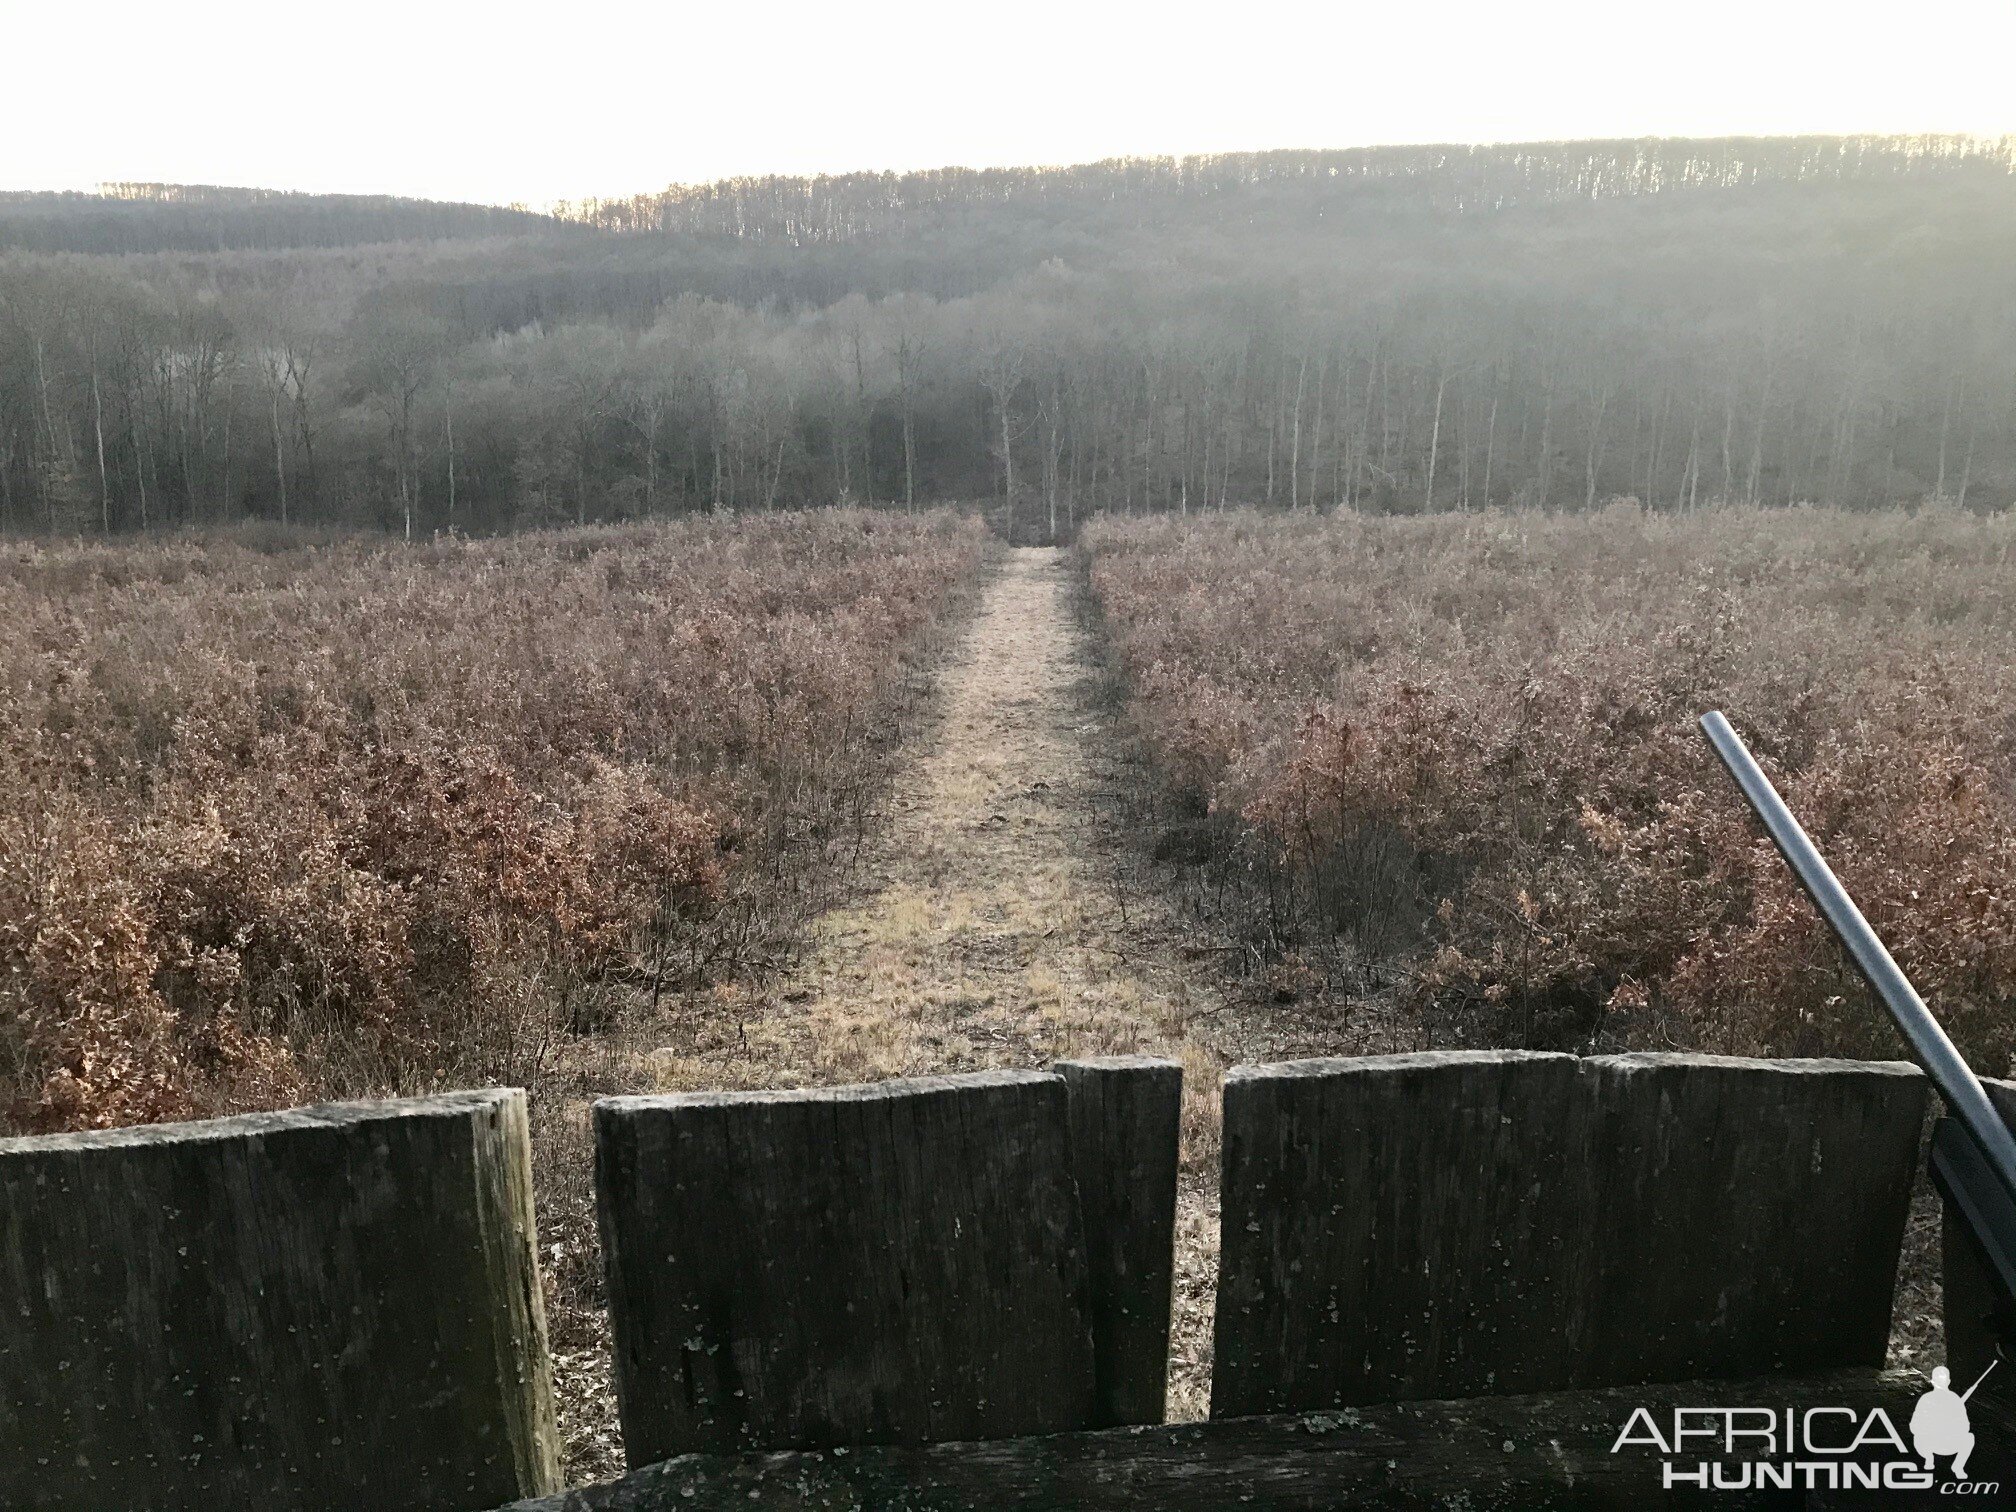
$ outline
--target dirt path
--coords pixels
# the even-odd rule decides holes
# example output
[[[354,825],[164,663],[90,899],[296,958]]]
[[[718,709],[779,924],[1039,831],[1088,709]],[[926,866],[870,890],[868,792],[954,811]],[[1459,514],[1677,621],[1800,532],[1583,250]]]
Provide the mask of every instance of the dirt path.
[[[1204,1414],[1216,1237],[1217,1088],[1234,1021],[1211,989],[1209,965],[1182,959],[1183,933],[1139,871],[1137,851],[1120,832],[1119,785],[1141,779],[1095,701],[1094,663],[1072,606],[1073,583],[1062,551],[1026,548],[1012,552],[988,587],[968,637],[940,675],[938,721],[890,794],[888,819],[865,858],[857,899],[826,914],[805,960],[731,1024],[711,1012],[711,1031],[655,1055],[652,1080],[663,1089],[843,1082],[997,1066],[1040,1066],[1067,1056],[1144,1051],[1179,1057],[1186,1067],[1185,1162],[1181,1197],[1171,1416]]]

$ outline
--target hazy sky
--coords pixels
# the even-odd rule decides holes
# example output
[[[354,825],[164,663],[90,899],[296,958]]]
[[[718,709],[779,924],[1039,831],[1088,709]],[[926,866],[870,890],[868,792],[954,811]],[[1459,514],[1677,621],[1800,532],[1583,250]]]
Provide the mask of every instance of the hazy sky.
[[[740,173],[1079,161],[1126,153],[1599,136],[1876,131],[2016,132],[2016,0],[1681,0],[1656,6],[1622,0],[1452,0],[1292,5],[1265,0],[1206,7],[1011,0],[998,4],[609,4],[273,3],[0,0],[0,188],[84,188],[108,179],[201,182],[497,201],[611,195]]]

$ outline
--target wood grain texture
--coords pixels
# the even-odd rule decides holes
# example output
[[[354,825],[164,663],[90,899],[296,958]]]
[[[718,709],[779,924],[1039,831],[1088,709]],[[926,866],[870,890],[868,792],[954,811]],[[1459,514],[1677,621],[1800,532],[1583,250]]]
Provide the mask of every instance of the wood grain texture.
[[[1066,1061],[1054,1067],[1067,1087],[1072,1157],[1087,1241],[1095,1378],[1093,1428],[1162,1422],[1165,1413],[1182,1081],[1182,1067],[1174,1061],[1136,1056]]]
[[[115,1508],[302,1509],[354,1506],[456,1512],[558,1487],[558,1455],[532,1214],[524,1094],[492,1090],[388,1103],[340,1104],[207,1122],[0,1141],[0,1507],[89,1512]]]
[[[1448,1512],[1554,1512],[1688,1505],[1687,1492],[1663,1490],[1657,1450],[1635,1447],[1609,1452],[1634,1409],[1643,1406],[1669,1427],[1674,1406],[1791,1407],[1846,1406],[1861,1414],[1881,1406],[1901,1428],[1923,1383],[1916,1375],[1855,1372],[1747,1383],[1701,1383],[1343,1409],[1333,1413],[1116,1429],[986,1443],[675,1459],[608,1483],[518,1505],[506,1512],[710,1512],[757,1507],[769,1512],[1213,1512],[1386,1512],[1433,1508]],[[1802,1507],[1805,1493],[1712,1492],[1691,1503],[1716,1508]],[[2006,1407],[1975,1414],[1983,1464],[1992,1463],[2012,1438]],[[1867,1495],[1829,1500],[1828,1506],[1870,1507]]]
[[[626,1451],[634,1464],[681,1452],[994,1437],[1085,1427],[1092,1419],[1093,1373],[1085,1249],[1068,1148],[1065,1083],[1049,1073],[994,1072],[805,1091],[608,1099],[596,1104],[598,1194]]]
[[[1227,1084],[1213,1417],[1397,1400],[1880,1365],[1927,1088],[1922,1075],[1903,1064],[1743,1060],[1690,1056],[1569,1057],[1495,1051],[1307,1062],[1233,1072]]]
[[[1691,1055],[1645,1054],[1592,1058],[1581,1063],[1593,1199],[1579,1382],[1589,1385],[1881,1366],[1887,1347],[1898,1258],[1917,1162],[1929,1084],[1916,1068],[1902,1063],[1738,1059]]]
[[[1956,1389],[1964,1390],[1997,1356],[1996,1312],[2006,1306],[1988,1259],[1959,1213],[1948,1204],[1942,1215],[1942,1301],[1946,1363],[1961,1384]],[[1994,1107],[2016,1129],[2016,1082],[1984,1078],[1983,1083]],[[1983,1391],[2016,1402],[2016,1374],[2005,1362],[1982,1387]]]
[[[1586,1208],[1573,1117],[1578,1063],[1571,1056],[1485,1050],[1315,1061],[1233,1070],[1226,1082],[1221,1209],[1222,1255],[1215,1328],[1212,1417],[1313,1410],[1359,1403],[1549,1389],[1573,1377],[1572,1309]]]

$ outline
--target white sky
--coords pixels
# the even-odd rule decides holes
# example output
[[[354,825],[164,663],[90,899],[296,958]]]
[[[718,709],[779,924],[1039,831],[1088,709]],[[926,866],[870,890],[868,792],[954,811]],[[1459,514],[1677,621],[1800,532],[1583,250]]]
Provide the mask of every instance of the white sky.
[[[1070,162],[1128,153],[1601,136],[1880,131],[2016,132],[2016,0],[1678,0],[1392,0],[1300,5],[1258,0],[1205,8],[1046,0],[707,4],[554,0],[542,5],[212,0],[0,0],[0,188],[86,188],[108,179],[198,182],[505,202],[620,194],[741,173]]]

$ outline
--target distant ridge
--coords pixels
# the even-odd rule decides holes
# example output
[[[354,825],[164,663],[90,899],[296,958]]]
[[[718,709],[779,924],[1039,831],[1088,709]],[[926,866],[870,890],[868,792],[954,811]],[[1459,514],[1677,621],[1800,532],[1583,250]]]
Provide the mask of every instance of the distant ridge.
[[[147,183],[108,183],[94,192],[0,191],[0,249],[82,253],[211,252],[256,249],[321,248],[379,242],[480,238],[554,230],[561,225],[554,217],[527,209],[409,199],[386,195],[316,194],[258,188]]]
[[[1380,208],[1456,212],[1766,184],[1901,181],[2016,173],[2016,136],[1925,135],[1672,138],[1266,150],[1185,156],[1116,158],[1074,165],[742,176],[620,197],[560,202],[552,211],[362,194],[328,194],[218,185],[112,182],[92,192],[0,191],[0,250],[105,253],[337,247],[381,242],[484,238],[563,230],[686,235],[801,245],[842,242],[924,228],[976,211],[1007,206],[1080,215],[1099,207],[1221,200],[1226,215],[1306,209],[1318,214],[1376,200]]]
[[[1513,204],[1624,197],[1692,188],[1727,188],[1773,183],[1936,178],[1961,172],[2016,173],[2016,137],[1939,135],[1662,138],[1257,151],[1173,157],[1117,158],[1063,167],[959,168],[811,176],[746,176],[669,188],[624,199],[589,199],[555,206],[558,217],[608,230],[706,234],[793,242],[840,241],[902,229],[964,209],[1013,203],[1062,206],[1133,199],[1244,197],[1347,203],[1371,190],[1439,210],[1497,209]]]

